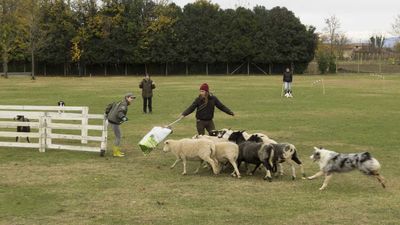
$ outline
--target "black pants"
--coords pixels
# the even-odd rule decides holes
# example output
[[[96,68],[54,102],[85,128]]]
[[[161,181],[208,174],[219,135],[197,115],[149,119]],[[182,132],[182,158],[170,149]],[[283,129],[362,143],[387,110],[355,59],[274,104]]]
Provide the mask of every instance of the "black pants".
[[[204,135],[205,133],[205,128],[210,135],[211,130],[215,130],[215,126],[213,122],[213,120],[206,121],[204,120],[199,120],[197,119],[196,125],[198,134],[200,135]]]
[[[147,111],[147,106],[148,108],[148,112],[151,113],[152,111],[152,97],[147,97],[149,98],[143,97],[143,112],[146,113]]]

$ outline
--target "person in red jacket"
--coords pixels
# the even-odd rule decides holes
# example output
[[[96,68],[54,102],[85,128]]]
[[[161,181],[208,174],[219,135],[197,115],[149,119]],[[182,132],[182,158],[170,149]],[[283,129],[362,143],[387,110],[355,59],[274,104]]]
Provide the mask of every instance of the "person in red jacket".
[[[229,108],[222,104],[216,96],[212,95],[209,91],[209,87],[207,83],[203,83],[198,90],[200,91],[199,95],[187,109],[181,114],[180,118],[185,117],[190,114],[196,109],[196,123],[197,131],[199,135],[204,135],[206,129],[209,134],[213,130],[215,130],[215,126],[213,120],[215,107],[228,114],[234,117],[234,114]]]

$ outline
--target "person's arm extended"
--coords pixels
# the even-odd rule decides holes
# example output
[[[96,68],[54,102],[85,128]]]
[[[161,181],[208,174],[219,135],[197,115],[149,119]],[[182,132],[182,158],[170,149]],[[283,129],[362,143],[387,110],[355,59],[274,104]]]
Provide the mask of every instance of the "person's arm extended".
[[[180,115],[185,116],[186,116],[190,114],[197,108],[198,104],[198,99],[196,98],[190,106]]]
[[[234,113],[227,107],[220,102],[216,96],[215,99],[215,106],[222,111],[232,116],[234,116]]]

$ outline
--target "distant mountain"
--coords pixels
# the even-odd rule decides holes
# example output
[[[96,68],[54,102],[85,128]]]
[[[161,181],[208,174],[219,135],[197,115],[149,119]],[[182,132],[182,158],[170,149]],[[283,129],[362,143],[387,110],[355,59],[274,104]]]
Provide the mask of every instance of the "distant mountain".
[[[384,43],[384,47],[390,48],[394,47],[395,44],[400,41],[400,37],[389,37],[391,38],[386,38]]]

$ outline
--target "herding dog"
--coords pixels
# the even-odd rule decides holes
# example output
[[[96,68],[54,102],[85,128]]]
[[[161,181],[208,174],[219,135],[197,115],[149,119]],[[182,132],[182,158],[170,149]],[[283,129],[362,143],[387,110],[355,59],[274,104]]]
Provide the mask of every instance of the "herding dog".
[[[374,176],[381,184],[383,188],[385,188],[384,179],[379,173],[380,165],[378,161],[371,156],[369,152],[356,153],[350,154],[343,154],[328,150],[327,149],[314,147],[315,151],[310,157],[312,159],[318,162],[320,169],[321,170],[314,175],[307,178],[310,180],[316,178],[322,175],[325,175],[325,179],[322,186],[318,190],[324,190],[327,186],[331,178],[333,173],[338,172],[348,172],[352,170],[357,169],[364,173],[364,174]]]
[[[30,126],[17,126],[17,132],[30,132]],[[24,117],[23,115],[17,115],[17,116],[14,120],[22,122],[29,122],[29,119]],[[30,141],[29,137],[25,137],[27,138],[27,142],[30,143]],[[16,137],[16,142],[18,142],[19,136]]]
[[[65,107],[65,102],[61,100],[57,103],[58,105],[59,107],[60,105],[60,108]],[[58,111],[58,113],[64,113],[64,110],[60,109]]]

